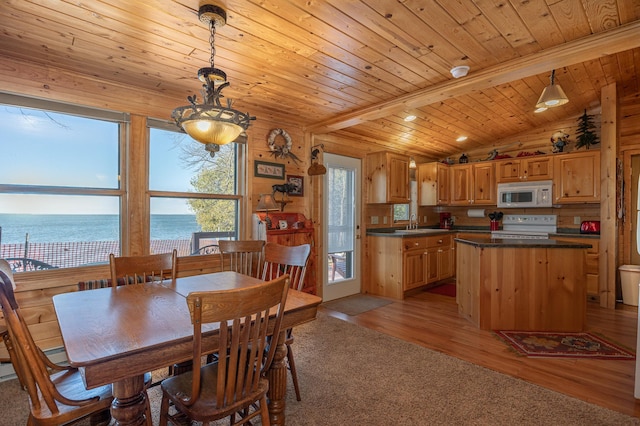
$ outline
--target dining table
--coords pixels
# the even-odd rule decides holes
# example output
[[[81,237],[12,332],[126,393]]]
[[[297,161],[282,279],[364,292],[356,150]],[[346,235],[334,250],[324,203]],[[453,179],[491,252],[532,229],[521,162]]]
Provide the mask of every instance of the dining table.
[[[178,278],[170,280],[65,293],[53,296],[53,302],[69,364],[80,370],[88,389],[112,383],[114,400],[111,406],[111,414],[115,425],[134,425],[151,424],[151,419],[145,419],[146,395],[144,374],[148,372],[188,361],[193,358],[192,347],[193,328],[185,297],[191,292],[225,290],[255,285],[263,281],[237,272],[226,271]],[[268,396],[270,421],[274,425],[285,425],[286,360],[285,330],[315,319],[321,297],[294,290],[289,290],[273,362],[267,373],[269,384]],[[218,331],[213,325],[203,329],[203,353],[214,353],[220,350]]]

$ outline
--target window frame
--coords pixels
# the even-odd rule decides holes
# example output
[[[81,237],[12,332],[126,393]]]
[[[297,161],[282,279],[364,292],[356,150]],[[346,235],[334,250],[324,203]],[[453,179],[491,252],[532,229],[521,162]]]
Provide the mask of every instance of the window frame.
[[[0,193],[5,194],[36,195],[45,195],[62,196],[66,195],[79,196],[98,196],[117,197],[119,205],[118,213],[120,226],[118,230],[119,245],[122,250],[128,242],[128,238],[123,230],[128,229],[126,178],[126,157],[123,153],[128,143],[131,120],[130,114],[121,112],[100,109],[60,102],[22,96],[4,92],[0,92],[0,106],[4,106],[76,116],[88,119],[116,123],[118,127],[117,153],[118,157],[117,171],[118,175],[118,188],[106,188],[73,186],[10,184],[0,183]],[[43,274],[55,270],[44,270]],[[63,269],[63,270],[72,269],[73,267]]]
[[[241,141],[231,142],[236,144],[236,185],[235,194],[223,194],[196,192],[168,191],[164,190],[154,190],[150,189],[149,175],[151,155],[151,128],[178,133],[185,133],[180,131],[172,121],[161,120],[147,117],[147,193],[146,201],[148,208],[149,245],[151,243],[150,226],[150,220],[151,216],[150,207],[152,198],[198,199],[217,200],[228,200],[235,201],[237,206],[236,219],[235,217],[236,238],[241,239],[245,238],[249,231],[243,226],[245,222],[241,219],[246,215],[246,198],[245,194],[246,182],[246,162],[247,150],[246,143]],[[202,148],[204,151],[204,144]]]

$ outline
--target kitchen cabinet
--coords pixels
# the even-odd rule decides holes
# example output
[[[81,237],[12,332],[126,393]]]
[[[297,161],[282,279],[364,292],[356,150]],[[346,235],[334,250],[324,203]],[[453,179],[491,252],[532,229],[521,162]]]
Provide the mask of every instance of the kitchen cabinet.
[[[585,203],[600,202],[600,150],[588,150],[590,151],[554,155],[554,175],[553,182],[554,204]]]
[[[452,243],[453,239],[451,235],[444,235],[442,236],[434,236],[428,237],[426,242],[427,248],[425,255],[426,256],[427,276],[426,283],[433,283],[454,276],[454,248]]]
[[[417,171],[418,193],[418,205],[423,206],[448,205],[450,200],[450,192],[449,175],[450,169],[448,165],[438,162],[426,163],[418,165]]]
[[[410,193],[409,168],[410,158],[404,155],[387,152],[379,152],[366,155],[366,195],[365,202],[373,204],[404,204],[410,202]]]
[[[458,241],[457,251],[456,298],[460,315],[482,330],[561,331],[580,332],[586,328],[586,276],[585,253],[587,247],[582,243],[576,243],[539,240],[524,242],[497,241],[486,236],[479,236]]]
[[[363,285],[364,290],[368,293],[402,300],[407,292],[437,281],[452,277],[454,275],[452,238],[451,234],[443,233],[437,235],[423,236],[399,237],[369,236],[369,264],[370,280]]]
[[[428,269],[428,262],[425,262],[425,256],[427,248],[427,239],[424,237],[416,237],[412,238],[403,238],[403,257],[402,261],[403,269],[403,274],[402,287],[404,291],[419,287],[427,283]]]
[[[514,158],[506,160],[500,160],[495,163],[496,173],[496,183],[527,181],[548,180],[552,179],[553,173],[553,157],[547,156],[529,156],[527,157]]]
[[[496,205],[496,183],[494,162],[486,162],[486,163],[455,165],[450,167],[450,186],[451,188],[450,205]]]
[[[592,247],[586,250],[586,270],[587,276],[586,275],[587,297],[592,300],[599,300],[599,239],[593,238],[556,236],[552,238],[557,240],[578,243],[592,244]]]

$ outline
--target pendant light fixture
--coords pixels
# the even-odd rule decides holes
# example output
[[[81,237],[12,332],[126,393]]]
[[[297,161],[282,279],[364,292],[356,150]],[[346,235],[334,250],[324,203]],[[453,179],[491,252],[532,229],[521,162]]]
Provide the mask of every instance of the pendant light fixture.
[[[545,87],[541,95],[536,104],[536,108],[535,112],[541,112],[549,108],[558,106],[563,105],[569,102],[567,97],[563,90],[559,85],[555,84],[555,70],[552,70],[550,80],[550,86]]]
[[[208,145],[207,149],[213,154],[215,149],[212,145],[224,145],[233,141],[250,126],[250,121],[256,119],[248,114],[232,109],[232,101],[227,98],[227,107],[222,106],[220,101],[222,89],[228,86],[226,73],[215,67],[214,62],[215,50],[214,43],[216,28],[226,24],[226,14],[225,10],[215,5],[205,4],[200,6],[198,14],[200,21],[208,24],[210,28],[210,44],[211,48],[210,67],[201,68],[198,72],[198,79],[203,82],[202,90],[203,102],[198,104],[196,95],[186,97],[191,104],[173,109],[172,117],[178,126],[194,139],[199,142]]]

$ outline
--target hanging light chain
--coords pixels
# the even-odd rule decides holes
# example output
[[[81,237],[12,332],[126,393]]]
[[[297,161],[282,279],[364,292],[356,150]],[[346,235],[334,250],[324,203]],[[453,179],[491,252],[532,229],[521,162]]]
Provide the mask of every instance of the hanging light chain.
[[[210,36],[209,43],[210,41],[211,51],[210,62],[211,68],[215,68],[214,64],[215,48],[215,43],[214,45],[215,40],[216,28],[215,21],[216,20],[212,19],[209,21],[210,27]]]

